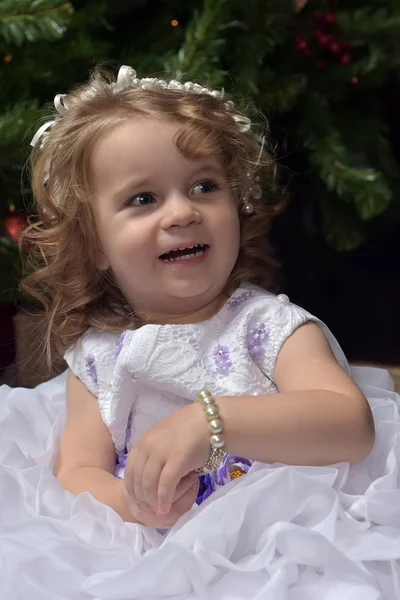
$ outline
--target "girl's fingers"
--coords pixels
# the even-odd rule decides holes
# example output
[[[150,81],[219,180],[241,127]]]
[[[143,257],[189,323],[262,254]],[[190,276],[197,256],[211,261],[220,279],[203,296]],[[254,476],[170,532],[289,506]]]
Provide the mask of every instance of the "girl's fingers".
[[[144,469],[148,459],[147,455],[145,455],[141,452],[137,452],[135,455],[133,463],[132,462],[133,482],[134,492],[136,500],[139,504],[145,504],[145,499],[144,492],[142,484],[142,478]]]
[[[180,498],[173,504],[171,512],[173,512],[177,515],[180,516],[186,513],[191,507],[195,501],[198,493],[199,485],[199,481],[197,481],[186,491],[184,495]]]
[[[158,497],[158,505],[157,512],[161,514],[168,514],[171,508],[176,489],[182,477],[177,465],[166,464],[163,469],[160,476],[157,495]]]
[[[194,485],[198,478],[196,473],[192,472],[187,475],[181,479],[176,488],[175,493],[173,497],[173,503],[180,499],[190,488]]]
[[[158,500],[157,495],[161,473],[164,467],[164,464],[158,460],[150,457],[145,464],[142,474],[142,488],[145,502],[153,511],[157,512],[158,506]]]

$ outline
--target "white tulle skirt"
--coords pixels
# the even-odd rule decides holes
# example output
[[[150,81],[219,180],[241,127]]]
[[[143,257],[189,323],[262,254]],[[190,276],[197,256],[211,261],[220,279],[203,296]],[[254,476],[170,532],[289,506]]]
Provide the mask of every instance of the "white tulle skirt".
[[[377,435],[374,450],[365,461],[353,467],[343,464],[326,467],[293,467],[255,463],[248,474],[217,491],[206,501],[186,514],[165,537],[143,526],[124,523],[113,511],[86,494],[76,497],[65,491],[52,474],[53,463],[65,421],[65,374],[32,390],[0,387],[0,600],[136,600],[149,599],[190,600],[395,600],[400,598],[400,397],[394,393],[390,378],[385,371],[368,368],[355,368],[352,374],[369,399],[374,415]]]

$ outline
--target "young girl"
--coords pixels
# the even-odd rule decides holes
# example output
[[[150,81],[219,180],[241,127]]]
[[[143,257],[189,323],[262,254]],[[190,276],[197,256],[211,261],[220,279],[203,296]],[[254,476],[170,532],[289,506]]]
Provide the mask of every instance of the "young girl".
[[[25,280],[25,288],[45,305],[48,317],[47,349],[50,357],[52,340],[64,354],[69,367],[67,378],[67,416],[53,472],[64,488],[75,495],[88,492],[127,521],[163,531],[177,525],[165,539],[179,545],[179,527],[190,526],[199,532],[224,526],[224,536],[242,518],[229,512],[239,492],[244,494],[240,509],[246,517],[248,537],[255,527],[268,536],[257,513],[274,515],[273,505],[288,506],[295,484],[284,494],[273,486],[256,509],[253,501],[257,482],[269,480],[287,464],[296,473],[307,473],[310,497],[318,498],[312,467],[366,460],[374,445],[374,425],[369,401],[352,378],[342,350],[324,324],[284,296],[270,292],[276,269],[267,240],[268,226],[281,200],[273,179],[274,166],[263,139],[248,118],[219,93],[196,84],[138,78],[133,68],[121,67],[116,80],[95,70],[89,83],[55,99],[56,118],[41,128],[33,140],[33,188],[40,218],[26,233],[39,259],[38,269]],[[248,546],[250,537],[222,555],[239,566],[244,555],[255,556],[263,546]],[[259,592],[273,571],[264,580],[252,579]],[[284,508],[274,522],[288,520]],[[203,571],[203,583],[212,576]],[[342,568],[339,579],[348,581]],[[323,598],[323,585],[316,597]]]
[[[46,286],[52,326],[60,341],[73,345],[64,355],[70,368],[68,379],[68,420],[54,472],[65,488],[76,494],[87,491],[116,510],[126,520],[157,527],[169,527],[194,503],[198,487],[197,471],[207,464],[213,430],[218,438],[217,447],[232,455],[267,463],[328,464],[341,461],[356,462],[366,457],[373,445],[374,431],[368,402],[337,361],[317,322],[282,296],[277,298],[254,284],[269,285],[272,265],[263,240],[272,209],[262,203],[260,186],[255,180],[259,148],[247,120],[215,93],[185,85],[137,79],[134,70],[123,68],[116,83],[110,85],[95,72],[89,84],[55,101],[62,109],[43,145],[34,155],[33,170],[34,191],[45,224],[35,227],[36,239],[48,263],[30,279],[31,285]],[[209,426],[202,404],[194,402],[197,389],[209,389],[218,421]],[[115,456],[126,448],[128,452],[123,483],[114,478]]]

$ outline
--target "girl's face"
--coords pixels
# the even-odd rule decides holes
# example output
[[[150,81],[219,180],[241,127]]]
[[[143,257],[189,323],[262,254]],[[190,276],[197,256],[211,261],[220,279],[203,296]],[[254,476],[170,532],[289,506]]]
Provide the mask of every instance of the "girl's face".
[[[173,141],[181,126],[174,122],[157,118],[143,117],[119,125],[95,144],[91,158],[91,173],[98,230],[102,251],[97,260],[98,269],[111,268],[121,289],[131,306],[142,316],[154,322],[181,322],[185,320],[209,318],[219,306],[224,288],[237,259],[239,248],[239,220],[236,206],[230,192],[221,161],[218,156],[190,160],[181,154]]]

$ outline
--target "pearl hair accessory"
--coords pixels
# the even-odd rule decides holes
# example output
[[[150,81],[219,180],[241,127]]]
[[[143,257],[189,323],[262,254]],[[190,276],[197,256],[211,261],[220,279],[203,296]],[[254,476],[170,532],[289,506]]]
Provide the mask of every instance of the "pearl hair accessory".
[[[196,397],[196,401],[202,405],[207,419],[211,435],[210,438],[210,453],[207,461],[203,468],[197,470],[198,475],[203,475],[208,473],[219,467],[225,455],[224,448],[225,440],[223,433],[223,424],[219,417],[219,409],[211,393],[207,390],[204,389],[197,392]]]
[[[198,84],[189,81],[184,83],[174,80],[168,82],[164,80],[156,78],[138,78],[135,70],[131,66],[124,65],[119,68],[116,82],[110,84],[110,88],[115,94],[131,89],[163,89],[176,90],[199,94],[210,95],[217,98],[223,98],[224,94],[224,90],[211,90]],[[59,118],[65,116],[68,112],[69,108],[68,103],[68,96],[65,94],[57,94],[54,99],[54,106],[59,115],[56,119],[46,122],[38,129],[31,142],[31,146],[35,147],[40,141],[40,149],[42,149],[48,136],[49,132]],[[232,113],[232,117],[235,121],[240,132],[246,132],[250,130],[251,126],[251,120],[247,117],[234,112],[235,105],[231,100],[224,103],[225,108]]]
[[[254,212],[254,206],[250,200],[250,198],[255,198],[253,199],[258,200],[262,197],[262,192],[261,187],[259,183],[260,178],[257,175],[254,179],[252,173],[247,173],[246,176],[248,184],[242,197],[242,208],[243,212],[249,215]]]

